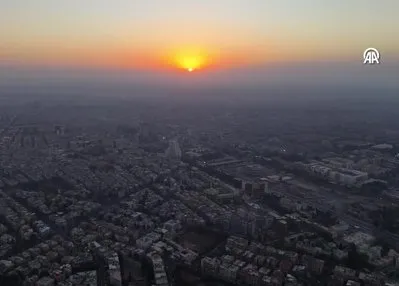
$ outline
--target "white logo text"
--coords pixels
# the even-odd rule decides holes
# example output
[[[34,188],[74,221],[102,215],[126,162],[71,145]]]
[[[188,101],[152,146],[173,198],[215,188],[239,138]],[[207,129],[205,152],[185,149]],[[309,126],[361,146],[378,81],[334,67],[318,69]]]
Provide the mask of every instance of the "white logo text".
[[[365,50],[363,56],[364,60],[364,64],[372,65],[381,63],[380,62],[380,54],[378,50],[374,48],[369,48]]]

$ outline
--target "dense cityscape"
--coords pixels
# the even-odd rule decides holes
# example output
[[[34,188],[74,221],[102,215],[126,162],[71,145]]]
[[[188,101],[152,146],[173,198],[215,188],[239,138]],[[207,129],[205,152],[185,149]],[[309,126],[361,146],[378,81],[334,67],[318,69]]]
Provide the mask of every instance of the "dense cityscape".
[[[399,135],[395,109],[365,101],[361,104],[329,102],[322,105],[316,102],[301,106],[284,103],[268,105],[200,101],[156,99],[112,99],[89,97],[71,101],[52,99],[1,99],[0,116],[0,285],[48,286],[89,285],[276,285],[397,285],[399,270],[399,188]]]

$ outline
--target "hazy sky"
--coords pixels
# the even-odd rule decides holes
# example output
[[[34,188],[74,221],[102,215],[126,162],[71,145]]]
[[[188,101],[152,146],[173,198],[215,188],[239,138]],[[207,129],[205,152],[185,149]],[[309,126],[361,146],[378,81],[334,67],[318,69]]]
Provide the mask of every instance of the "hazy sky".
[[[363,50],[371,46],[379,49],[385,61],[397,61],[399,57],[399,0],[337,0],[333,1],[313,0],[165,0],[16,0],[8,1],[0,1],[0,60],[26,63],[116,66],[140,68],[160,69],[166,66],[165,60],[188,57],[201,57],[208,66],[211,62],[217,67],[244,66],[256,64],[261,65],[271,62],[292,62],[303,61],[308,62],[324,60],[341,61],[361,61]]]

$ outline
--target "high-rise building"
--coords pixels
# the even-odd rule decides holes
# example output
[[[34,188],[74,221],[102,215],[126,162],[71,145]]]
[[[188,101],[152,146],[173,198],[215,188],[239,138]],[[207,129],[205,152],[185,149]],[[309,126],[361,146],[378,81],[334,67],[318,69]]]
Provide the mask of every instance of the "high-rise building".
[[[150,257],[152,262],[154,274],[155,281],[155,285],[160,286],[168,286],[169,284],[167,275],[165,269],[163,259],[157,254],[150,254]]]
[[[180,148],[179,144],[177,140],[170,140],[169,143],[169,145],[165,153],[165,156],[170,159],[180,160],[181,158],[182,152]]]

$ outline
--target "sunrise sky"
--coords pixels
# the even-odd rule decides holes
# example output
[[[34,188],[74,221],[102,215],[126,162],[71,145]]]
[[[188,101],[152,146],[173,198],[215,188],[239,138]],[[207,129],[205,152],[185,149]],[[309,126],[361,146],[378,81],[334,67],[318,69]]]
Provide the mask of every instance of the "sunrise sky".
[[[327,60],[340,61],[359,60],[364,49],[371,46],[378,48],[386,59],[397,59],[399,48],[399,22],[396,17],[399,10],[399,0],[340,0],[332,1],[310,0],[293,1],[281,0],[164,0],[68,0],[14,0],[0,2],[0,61],[28,64],[116,67],[157,70],[184,68],[210,69],[265,65],[269,63],[306,62]]]

